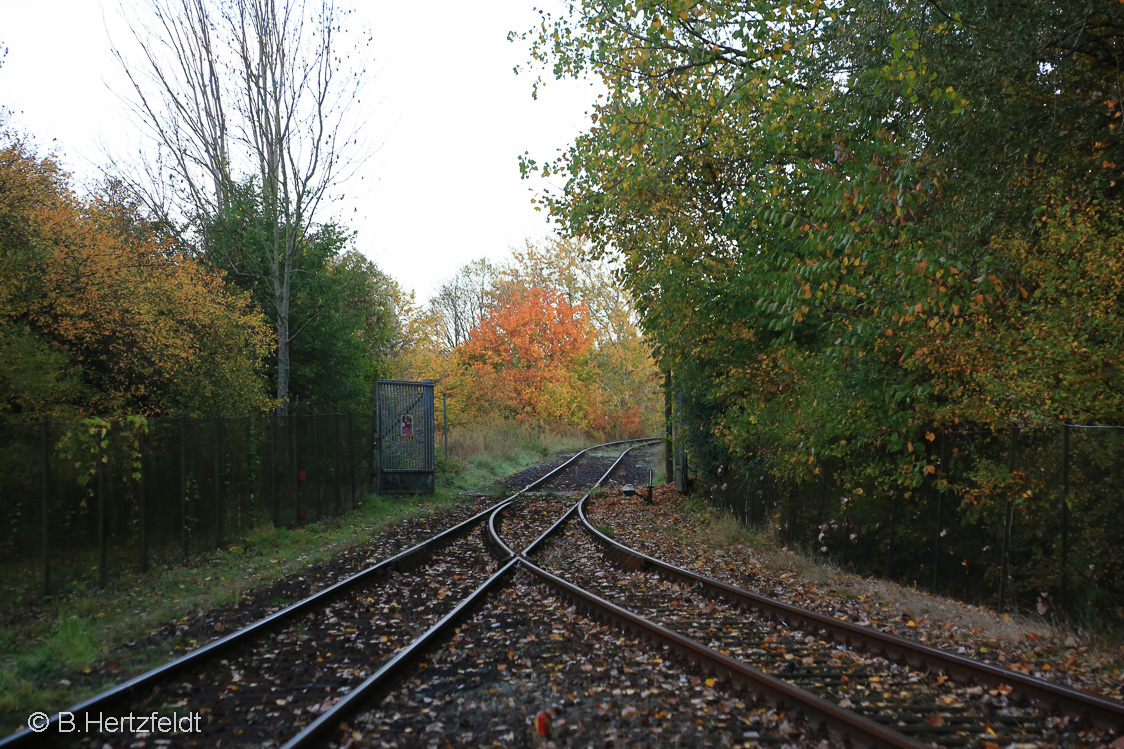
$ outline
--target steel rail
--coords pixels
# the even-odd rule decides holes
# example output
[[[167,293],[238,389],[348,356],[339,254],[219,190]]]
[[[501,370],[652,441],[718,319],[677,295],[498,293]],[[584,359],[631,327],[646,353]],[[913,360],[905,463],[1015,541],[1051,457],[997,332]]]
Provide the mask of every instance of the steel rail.
[[[306,597],[238,630],[99,694],[63,711],[76,716],[104,707],[138,690],[151,685],[188,667],[204,661],[222,651],[295,617],[309,609],[325,603],[333,597],[361,583],[373,581],[383,574],[393,571],[408,571],[420,565],[424,556],[440,549],[467,534],[495,508],[491,507],[456,525],[410,548]],[[56,713],[42,734],[25,729],[0,740],[0,748],[34,745],[44,740],[44,733],[50,731],[52,736],[60,714]]]
[[[391,687],[392,683],[428,652],[482,603],[487,594],[503,583],[513,570],[521,566],[564,597],[597,614],[615,621],[626,629],[641,633],[648,639],[665,644],[700,664],[710,672],[751,689],[776,705],[792,707],[813,718],[819,719],[854,741],[868,746],[916,749],[925,746],[893,730],[756,669],[596,596],[541,569],[520,554],[510,557],[501,569],[418,639],[398,652],[379,669],[284,745],[281,749],[303,749],[315,745],[327,733],[338,728],[344,720]],[[622,454],[583,499],[589,496],[614,470],[631,448]],[[507,548],[498,537],[495,526],[490,523],[490,531],[496,534],[495,542]],[[567,518],[581,505],[580,500],[562,517]],[[548,535],[549,531],[527,547],[531,550]],[[552,530],[561,526],[564,519],[552,525]],[[492,510],[493,517],[503,508]]]
[[[594,491],[626,455],[626,450],[596,485],[514,559],[550,587],[578,605],[613,621],[627,630],[638,632],[649,639],[669,646],[718,676],[722,676],[759,694],[775,705],[795,706],[808,716],[818,719],[855,741],[874,747],[920,747],[924,745],[875,721],[845,709],[808,691],[760,671],[746,664],[597,596],[531,563],[527,558],[555,534],[559,532],[576,512],[588,524],[581,509]]]
[[[660,441],[660,438],[638,438],[597,445],[586,449],[576,454],[564,463],[526,487],[520,493],[525,492],[543,482],[569,465],[585,453],[591,450],[636,442],[641,443],[622,452],[610,467],[597,481],[589,491],[586,496],[601,485],[612,473],[623,459],[631,450]],[[510,503],[505,503],[491,508],[488,523],[489,532],[485,539],[494,550],[495,550],[502,564],[518,554],[504,542],[500,534],[500,529],[502,512],[510,507]],[[563,517],[567,517],[573,512],[577,505],[576,503]]]
[[[532,489],[549,479],[588,452],[599,449],[637,442],[642,443],[651,443],[658,442],[660,438],[650,438],[635,438],[599,444],[583,449],[563,463],[529,484],[510,498],[512,500],[519,495]],[[597,486],[608,477],[608,472],[598,480]],[[617,466],[615,462],[610,471]],[[622,455],[628,452],[627,450]]]
[[[531,563],[527,558],[552,535],[560,531],[576,512],[588,524],[582,512],[583,505],[631,449],[624,452],[597,483],[557,521],[515,558],[522,566],[549,586],[578,605],[613,621],[627,630],[639,633],[649,639],[669,646],[716,675],[724,677],[757,693],[776,705],[794,706],[806,715],[820,720],[855,741],[874,747],[921,747],[925,745],[870,719],[843,708],[808,691],[760,671],[746,664],[597,596]],[[489,523],[490,532],[495,533],[495,526]],[[496,533],[495,543],[503,544]],[[494,517],[504,508],[492,512]]]
[[[698,663],[719,678],[724,678],[760,694],[774,705],[797,709],[806,715],[819,720],[855,741],[873,747],[891,747],[915,749],[926,746],[870,719],[857,714],[782,680],[753,668],[735,659],[597,596],[541,568],[522,557],[517,557],[515,561],[563,596],[582,608],[609,619],[628,630],[636,632],[650,640],[664,644]]]
[[[332,598],[362,583],[370,582],[391,571],[409,571],[421,565],[427,557],[466,535],[494,511],[511,503],[518,496],[544,483],[588,451],[640,440],[625,440],[596,445],[583,449],[559,466],[530,483],[508,498],[445,530],[391,557],[335,583],[238,630],[85,700],[63,711],[77,717],[112,704],[136,691],[152,685],[186,668],[202,662],[231,647],[281,624],[310,609],[327,602]],[[25,728],[0,740],[0,749],[37,745],[57,733],[60,712],[56,712],[42,731],[37,733]]]
[[[954,679],[990,686],[1007,685],[1018,695],[1048,708],[1088,719],[1099,728],[1119,732],[1124,731],[1124,704],[944,651],[940,649],[773,599],[684,569],[642,553],[605,536],[594,527],[585,512],[588,495],[578,503],[578,514],[586,531],[601,545],[610,561],[630,570],[652,569],[667,578],[703,588],[704,592],[756,610],[787,625],[791,623],[805,629],[820,629],[851,646],[856,644],[877,655],[901,660],[914,667],[943,671]]]
[[[612,473],[628,453],[634,449],[659,442],[661,438],[653,438],[644,441],[639,445],[624,451],[597,482],[589,489],[581,499],[577,502],[550,527],[518,554],[525,557],[533,553],[539,545],[544,544],[547,539],[567,523],[574,513],[578,511],[581,505]],[[497,529],[490,523],[489,527],[495,541],[507,548],[499,538]],[[498,514],[497,510],[492,514]]]
[[[281,749],[300,749],[314,745],[326,733],[334,729],[346,718],[361,708],[362,704],[372,701],[389,689],[395,680],[440,642],[443,637],[464,620],[481,604],[488,593],[501,585],[517,566],[518,557],[501,539],[496,518],[509,506],[515,497],[545,482],[577,460],[588,451],[633,442],[648,444],[657,440],[650,437],[638,440],[626,440],[594,446],[581,451],[562,464],[530,484],[506,501],[484,512],[489,514],[489,533],[485,538],[502,557],[499,570],[443,618],[410,644],[400,649],[373,674],[352,690],[285,744]],[[590,490],[591,492],[603,483],[630,451],[641,444],[624,451]],[[576,502],[569,512],[578,506]]]
[[[283,745],[281,749],[300,749],[315,745],[324,734],[338,728],[339,724],[367,703],[392,687],[393,683],[428,652],[445,638],[479,606],[490,592],[503,584],[517,566],[518,559],[513,558],[463,600],[450,612],[410,644],[400,649],[373,674],[343,697],[295,736]]]

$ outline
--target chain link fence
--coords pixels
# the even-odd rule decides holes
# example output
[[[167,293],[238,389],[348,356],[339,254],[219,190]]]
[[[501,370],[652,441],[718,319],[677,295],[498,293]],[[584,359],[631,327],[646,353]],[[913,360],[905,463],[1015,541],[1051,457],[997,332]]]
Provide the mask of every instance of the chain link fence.
[[[228,418],[180,418],[116,421],[0,423],[0,599],[29,596],[77,584],[104,584],[112,570],[145,569],[154,563],[180,562],[191,555],[235,543],[257,526],[294,527],[348,511],[368,492],[374,454],[374,415],[337,414]]]

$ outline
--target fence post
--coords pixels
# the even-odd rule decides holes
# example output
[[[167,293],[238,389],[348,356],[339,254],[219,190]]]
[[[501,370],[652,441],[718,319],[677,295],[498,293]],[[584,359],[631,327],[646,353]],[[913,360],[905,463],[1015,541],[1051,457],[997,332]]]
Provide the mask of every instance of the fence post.
[[[319,433],[318,424],[321,418],[319,414],[310,414],[312,435],[312,459],[310,464],[312,478],[315,484],[314,497],[318,521],[322,518],[323,512],[322,472],[320,464],[319,441]]]
[[[1062,611],[1067,611],[1068,599],[1069,515],[1068,501],[1069,491],[1069,469],[1070,447],[1069,426],[1063,422],[1063,446],[1061,516],[1062,546],[1062,551],[1060,563],[1060,603]]]
[[[936,527],[934,533],[934,546],[933,567],[931,589],[935,594],[938,589],[938,582],[939,554],[940,550],[939,546],[941,535],[942,503],[942,495],[938,488],[936,492]]]
[[[216,514],[216,525],[215,548],[221,548],[224,533],[223,514],[223,494],[221,486],[221,463],[222,441],[222,418],[216,415],[213,430],[214,456],[214,490]]]
[[[139,450],[138,483],[138,501],[141,551],[140,568],[142,572],[148,570],[148,550],[146,493],[144,476],[147,451],[143,433],[138,432],[136,436]]]
[[[189,556],[188,535],[187,492],[186,455],[186,416],[180,416],[179,421],[179,431],[180,485],[181,542],[183,554],[185,559]]]
[[[825,524],[824,517],[827,492],[827,474],[828,472],[826,464],[821,460],[819,464],[821,475],[821,485],[820,498],[817,516],[817,526],[822,526]]]
[[[371,491],[371,476],[374,475],[374,490],[378,492],[382,488],[379,484],[379,470],[382,466],[382,437],[379,433],[379,408],[375,405],[374,412],[370,417],[371,421],[371,432],[362,454],[368,455],[368,461],[366,475],[366,490]]]
[[[891,498],[891,511],[888,546],[887,549],[885,577],[891,580],[894,561],[894,550],[896,531],[896,515],[898,504],[896,492]]]
[[[276,454],[277,432],[277,414],[271,413],[268,417],[270,461],[270,493],[272,505],[272,521],[275,528],[280,525],[280,500],[278,494],[276,483],[276,479],[277,471],[276,466],[277,458]]]
[[[333,440],[334,448],[331,452],[332,460],[332,500],[331,505],[333,514],[338,516],[344,512],[344,504],[342,498],[342,483],[341,458],[343,447],[341,438],[342,418],[342,413],[338,413],[332,416],[333,434]]]
[[[97,513],[98,541],[99,551],[98,574],[98,587],[104,587],[107,580],[106,570],[107,558],[106,518],[104,476],[106,464],[99,459],[97,470],[97,502],[98,506]],[[100,454],[103,458],[105,454],[104,447]]]
[[[49,457],[49,421],[45,416],[41,423],[41,510],[43,565],[43,595],[48,594],[50,585],[49,520],[49,478],[50,474]]]
[[[1006,608],[1006,602],[1007,584],[1010,573],[1009,568],[1009,558],[1013,517],[1013,503],[1009,489],[1006,498],[1003,525],[1001,560],[1001,567],[998,610],[1002,614]],[[1012,421],[1010,428],[1008,455],[1008,469],[1009,475],[1013,475],[1017,449],[1018,424]]]
[[[290,469],[294,491],[294,524],[299,517],[299,513],[302,508],[303,500],[300,478],[300,463],[298,449],[298,416],[295,412],[282,417],[287,420],[291,439],[292,455],[292,462]]]
[[[796,525],[797,510],[796,507],[800,494],[798,487],[800,485],[794,485],[788,494],[787,520],[786,524],[787,528],[787,534],[790,539],[797,540],[795,524]]]
[[[668,483],[674,483],[674,443],[673,414],[671,396],[672,381],[670,368],[664,371],[663,381],[664,399],[664,457],[665,479]]]
[[[356,463],[353,448],[354,432],[353,413],[349,410],[347,416],[347,432],[346,436],[347,454],[347,464],[349,469],[349,473],[351,492],[351,507],[356,506],[356,496],[357,492],[355,472]]]

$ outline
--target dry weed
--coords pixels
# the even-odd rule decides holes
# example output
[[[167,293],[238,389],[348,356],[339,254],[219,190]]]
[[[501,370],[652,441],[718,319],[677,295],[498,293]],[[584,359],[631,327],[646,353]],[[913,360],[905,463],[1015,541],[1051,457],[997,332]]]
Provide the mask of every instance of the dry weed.
[[[450,458],[461,463],[466,463],[472,459],[507,455],[524,450],[541,447],[549,453],[579,444],[585,439],[580,430],[568,425],[547,425],[503,421],[495,423],[450,428],[448,440]]]

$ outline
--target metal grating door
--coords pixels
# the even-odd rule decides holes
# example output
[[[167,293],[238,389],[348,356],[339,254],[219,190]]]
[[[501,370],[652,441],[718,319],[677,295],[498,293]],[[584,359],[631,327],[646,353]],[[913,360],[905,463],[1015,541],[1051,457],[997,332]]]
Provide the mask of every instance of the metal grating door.
[[[380,381],[376,385],[376,446],[378,457],[377,465],[376,490],[380,493],[432,493],[434,489],[435,467],[434,434],[434,385],[431,381],[421,382]]]

